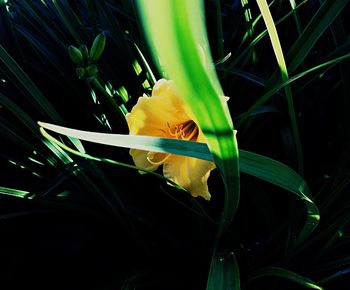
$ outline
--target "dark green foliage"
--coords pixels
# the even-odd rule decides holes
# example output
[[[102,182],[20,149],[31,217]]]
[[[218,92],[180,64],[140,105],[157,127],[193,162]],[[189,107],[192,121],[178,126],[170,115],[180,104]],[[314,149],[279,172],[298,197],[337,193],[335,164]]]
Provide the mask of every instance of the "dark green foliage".
[[[223,186],[217,172],[213,173],[209,181],[213,199],[210,203],[195,199],[154,176],[140,175],[134,170],[95,162],[68,153],[41,136],[37,120],[79,129],[109,133],[128,134],[124,115],[143,93],[148,93],[154,82],[153,72],[159,79],[142,36],[135,1],[128,0],[26,1],[0,1],[0,188],[0,229],[2,238],[0,244],[0,289],[7,289],[178,289],[206,289],[216,230],[223,202]],[[210,268],[223,279],[209,281],[208,286],[225,281],[234,289],[305,289],[306,283],[315,284],[326,289],[347,290],[350,284],[350,221],[349,82],[350,28],[348,18],[350,10],[348,1],[296,1],[297,9],[292,12],[288,1],[274,1],[270,7],[286,57],[296,116],[304,158],[304,177],[310,188],[302,202],[283,189],[242,173],[242,198],[237,214],[221,246],[228,251],[217,254],[217,263]],[[274,55],[262,19],[255,22],[259,14],[255,1],[207,0],[206,17],[210,43],[218,72],[237,128],[239,147],[277,160],[297,170],[296,153],[286,99]],[[132,164],[127,150],[81,142],[77,139],[61,138],[61,142],[81,152]],[[318,213],[307,201],[310,197],[319,209],[320,222],[313,232],[304,229],[314,227],[312,216]],[[267,165],[273,174],[288,169],[261,162],[261,168]],[[311,233],[304,238],[302,229]],[[243,15],[250,10],[251,19]]]

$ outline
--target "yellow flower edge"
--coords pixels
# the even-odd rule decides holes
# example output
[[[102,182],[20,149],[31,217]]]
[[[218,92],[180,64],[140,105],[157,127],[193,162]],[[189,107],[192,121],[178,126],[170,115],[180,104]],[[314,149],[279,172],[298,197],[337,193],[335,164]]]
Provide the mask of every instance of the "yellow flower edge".
[[[153,88],[151,97],[144,95],[139,98],[136,104],[126,116],[126,120],[129,128],[129,135],[135,135],[152,136],[207,143],[205,136],[194,120],[195,120],[190,108],[188,108],[178,95],[174,82],[171,80],[160,79],[156,83]],[[210,175],[211,170],[215,169],[216,165],[212,162],[190,157],[182,156],[171,154],[152,152],[134,149],[130,149],[130,153],[136,166],[143,169],[151,170],[155,170],[161,165],[163,165],[163,175],[167,178],[189,191],[192,196],[196,197],[200,196],[209,201],[211,197],[209,191],[207,181]]]

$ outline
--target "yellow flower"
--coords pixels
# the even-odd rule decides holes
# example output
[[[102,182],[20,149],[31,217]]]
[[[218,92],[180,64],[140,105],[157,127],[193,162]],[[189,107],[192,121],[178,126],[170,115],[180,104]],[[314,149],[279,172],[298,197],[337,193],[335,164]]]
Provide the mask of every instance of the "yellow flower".
[[[194,117],[191,111],[182,101],[178,95],[173,81],[161,79],[154,86],[151,97],[144,95],[138,99],[137,103],[126,117],[129,129],[131,135],[136,135],[153,136],[198,142],[207,143],[205,136],[195,122]],[[164,153],[158,153],[134,149],[130,149],[130,153],[136,166],[143,169],[151,170],[155,170],[161,165],[163,165],[163,176],[178,184],[187,190],[195,197],[200,196],[207,200],[210,200],[210,195],[207,183],[211,170],[215,169],[215,163],[194,158]]]

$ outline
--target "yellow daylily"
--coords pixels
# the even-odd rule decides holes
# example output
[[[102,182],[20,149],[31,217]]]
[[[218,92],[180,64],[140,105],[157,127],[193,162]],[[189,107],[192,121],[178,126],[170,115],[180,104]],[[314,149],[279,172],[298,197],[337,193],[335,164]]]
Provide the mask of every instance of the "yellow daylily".
[[[151,97],[144,95],[138,99],[137,103],[126,116],[129,129],[131,135],[137,135],[152,136],[206,143],[206,138],[201,130],[194,121],[195,119],[191,111],[185,104],[178,95],[173,81],[162,79],[156,82],[153,88]],[[207,200],[210,200],[210,195],[207,183],[211,170],[215,169],[215,163],[195,158],[164,153],[157,153],[135,149],[131,149],[130,153],[136,166],[143,169],[151,170],[155,170],[161,165],[163,165],[163,176],[178,184],[187,190],[195,197],[200,196]]]

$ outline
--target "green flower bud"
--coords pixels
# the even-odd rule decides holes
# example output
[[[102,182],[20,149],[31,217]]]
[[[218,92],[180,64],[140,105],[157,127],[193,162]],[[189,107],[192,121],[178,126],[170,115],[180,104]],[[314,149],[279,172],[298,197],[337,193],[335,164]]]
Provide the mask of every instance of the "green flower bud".
[[[68,52],[70,57],[73,62],[77,64],[81,64],[83,61],[83,56],[80,50],[74,46],[73,45],[69,45],[71,46],[68,46]]]
[[[90,50],[89,57],[90,62],[96,62],[101,56],[103,52],[105,47],[106,37],[104,32],[102,32],[94,40]]]
[[[84,45],[80,45],[79,49],[82,54],[83,58],[83,60],[87,62],[89,58],[89,52],[87,46],[83,44]]]

